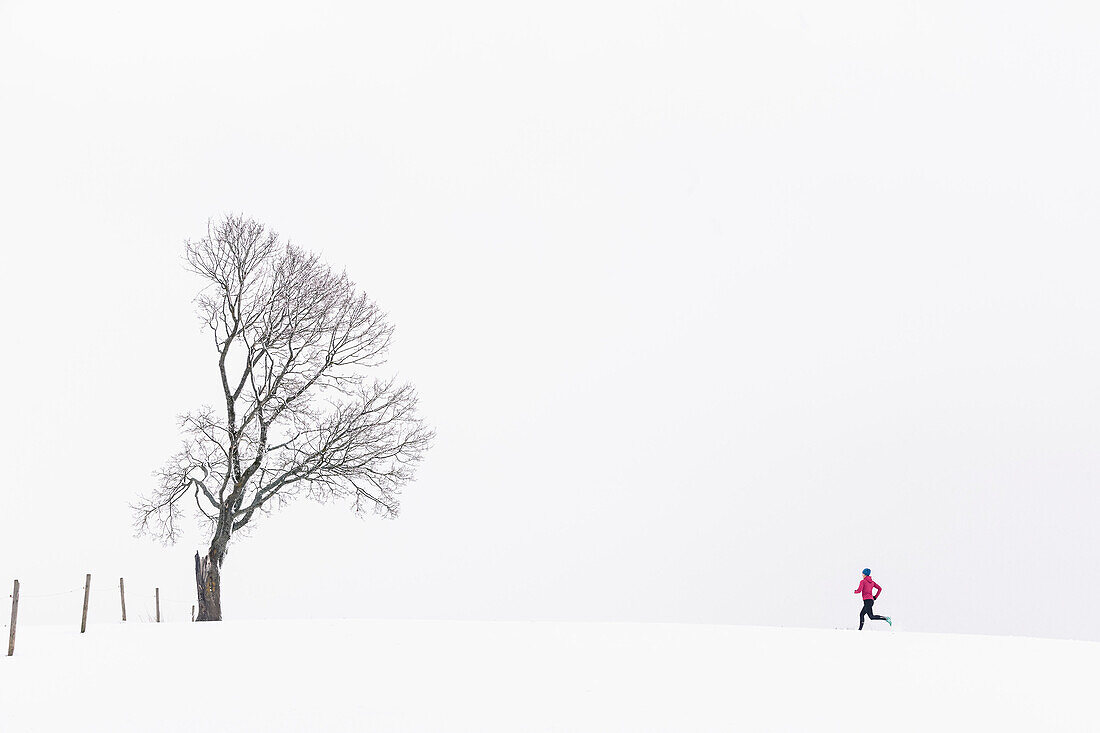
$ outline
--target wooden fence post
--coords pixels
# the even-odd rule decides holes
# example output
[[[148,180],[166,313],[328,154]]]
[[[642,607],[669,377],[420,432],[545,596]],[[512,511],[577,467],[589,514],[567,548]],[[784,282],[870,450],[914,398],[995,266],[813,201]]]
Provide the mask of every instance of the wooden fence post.
[[[9,641],[7,655],[12,657],[14,650],[19,594],[19,581],[15,579],[12,598],[12,606],[9,637]]]
[[[121,601],[122,621],[124,622],[127,620],[126,615],[125,597],[124,588],[124,579],[120,577],[120,593]]]
[[[156,599],[156,622],[158,623],[161,621],[160,610],[159,587],[155,589]]]
[[[81,629],[81,633],[85,633],[90,590],[90,580],[91,576],[90,573],[86,575],[86,579],[84,597]]]

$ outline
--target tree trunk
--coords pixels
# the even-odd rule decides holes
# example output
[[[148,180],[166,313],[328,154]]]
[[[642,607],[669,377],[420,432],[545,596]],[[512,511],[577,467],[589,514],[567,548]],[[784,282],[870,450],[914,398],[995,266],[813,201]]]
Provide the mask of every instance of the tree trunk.
[[[222,615],[220,601],[220,558],[216,556],[214,547],[204,558],[197,551],[195,557],[195,571],[197,588],[198,614],[195,621],[222,621]]]

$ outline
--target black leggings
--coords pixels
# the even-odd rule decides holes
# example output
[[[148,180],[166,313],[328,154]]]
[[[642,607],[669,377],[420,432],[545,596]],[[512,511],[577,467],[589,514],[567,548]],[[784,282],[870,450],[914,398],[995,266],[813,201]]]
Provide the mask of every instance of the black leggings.
[[[887,617],[875,615],[873,612],[874,599],[864,599],[864,604],[860,614],[860,621],[859,628],[862,629],[864,625],[865,616],[869,616],[870,620],[886,620]]]

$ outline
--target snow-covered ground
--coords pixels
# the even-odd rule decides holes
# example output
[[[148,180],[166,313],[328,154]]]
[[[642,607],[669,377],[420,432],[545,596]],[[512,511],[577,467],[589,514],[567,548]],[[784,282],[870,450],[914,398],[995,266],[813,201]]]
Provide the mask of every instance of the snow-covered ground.
[[[20,627],[15,657],[0,657],[0,731],[222,732],[389,731],[834,731],[1005,731],[1100,730],[1100,710],[1093,696],[1100,680],[1100,644],[1016,638],[900,633],[879,626],[868,632],[688,625],[442,622],[341,620],[337,621],[131,624],[91,625],[83,637],[75,627]]]

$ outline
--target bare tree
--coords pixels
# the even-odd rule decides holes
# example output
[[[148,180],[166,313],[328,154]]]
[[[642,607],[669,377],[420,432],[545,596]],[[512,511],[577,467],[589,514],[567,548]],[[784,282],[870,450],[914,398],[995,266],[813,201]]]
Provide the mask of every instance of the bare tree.
[[[180,417],[184,445],[157,473],[158,487],[134,506],[137,528],[173,543],[178,538],[184,516],[193,513],[211,530],[210,548],[194,557],[200,621],[221,620],[220,572],[231,539],[254,519],[298,496],[346,500],[357,513],[373,511],[387,517],[397,516],[399,489],[413,479],[415,467],[435,436],[416,414],[417,396],[411,385],[369,378],[371,368],[381,365],[394,333],[383,312],[342,273],[335,273],[315,255],[280,241],[278,236],[251,219],[231,215],[209,226],[206,238],[186,242],[186,265],[207,282],[196,301],[200,318],[211,333],[224,410],[207,406]]]

